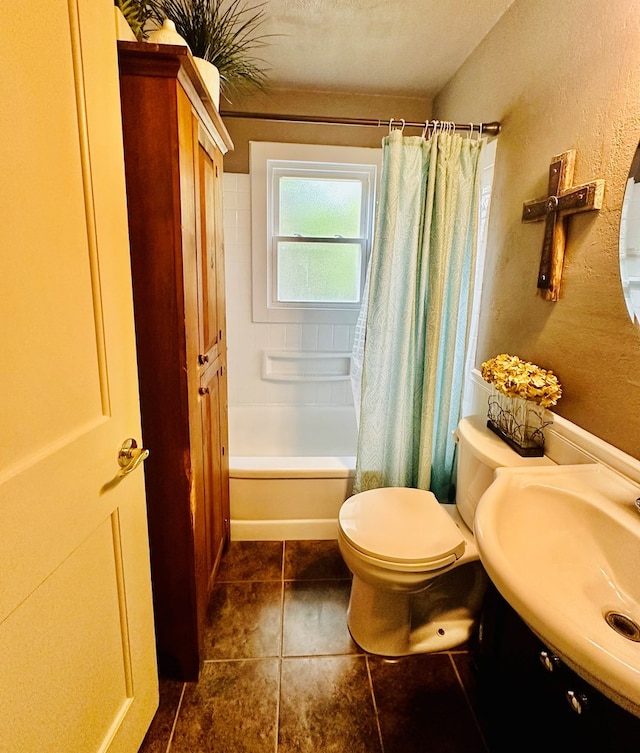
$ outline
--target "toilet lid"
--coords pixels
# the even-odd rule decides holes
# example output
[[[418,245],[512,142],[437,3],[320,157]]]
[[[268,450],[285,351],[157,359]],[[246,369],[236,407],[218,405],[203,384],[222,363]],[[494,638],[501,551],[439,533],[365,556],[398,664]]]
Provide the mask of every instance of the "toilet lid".
[[[445,509],[431,492],[410,488],[390,487],[370,490],[354,495],[342,505],[339,515],[339,523],[343,534],[355,548],[378,559],[407,563],[424,563],[427,570],[431,561],[438,568],[445,558],[452,562],[464,554],[465,540],[461,532]]]

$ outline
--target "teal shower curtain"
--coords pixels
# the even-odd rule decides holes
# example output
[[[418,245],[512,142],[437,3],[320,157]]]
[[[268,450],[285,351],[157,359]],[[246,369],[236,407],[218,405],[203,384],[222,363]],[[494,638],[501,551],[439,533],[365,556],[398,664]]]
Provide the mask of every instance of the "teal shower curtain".
[[[427,140],[421,137],[404,137],[400,130],[392,130],[383,141],[383,161],[380,199],[366,289],[354,346],[352,379],[360,388],[360,398],[354,389],[359,415],[359,426],[354,493],[386,485],[431,489],[441,502],[448,502],[455,450],[452,434],[460,418],[464,364],[474,269],[477,221],[480,141],[449,132],[438,132]]]

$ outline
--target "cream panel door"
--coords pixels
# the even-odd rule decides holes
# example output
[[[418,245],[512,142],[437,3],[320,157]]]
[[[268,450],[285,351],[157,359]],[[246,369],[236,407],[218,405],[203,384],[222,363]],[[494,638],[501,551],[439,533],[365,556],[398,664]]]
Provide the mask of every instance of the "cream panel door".
[[[0,752],[5,753],[136,752],[158,704],[143,467],[119,477],[118,451],[125,439],[134,438],[141,443],[113,4],[111,0],[23,0],[4,6],[0,35],[3,63],[0,79],[0,217]]]

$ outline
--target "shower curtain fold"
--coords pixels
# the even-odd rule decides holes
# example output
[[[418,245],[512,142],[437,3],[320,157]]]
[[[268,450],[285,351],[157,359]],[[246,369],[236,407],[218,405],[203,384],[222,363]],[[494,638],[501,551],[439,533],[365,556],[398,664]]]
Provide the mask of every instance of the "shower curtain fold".
[[[352,363],[352,379],[359,422],[355,492],[382,486],[401,486],[431,489],[442,502],[448,499],[455,450],[452,435],[460,417],[463,373],[475,255],[478,197],[478,165],[482,142],[450,133],[437,133],[427,141],[420,137],[404,137],[398,129],[383,139],[383,162],[380,199],[364,300],[356,330]]]

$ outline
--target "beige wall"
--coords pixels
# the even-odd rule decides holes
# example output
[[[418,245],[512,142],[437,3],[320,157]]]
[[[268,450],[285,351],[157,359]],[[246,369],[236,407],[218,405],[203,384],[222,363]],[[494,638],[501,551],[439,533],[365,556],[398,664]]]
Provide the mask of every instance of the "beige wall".
[[[630,323],[623,300],[618,267],[618,229],[625,182],[640,133],[640,2],[636,0],[518,0],[434,101],[434,117],[445,120],[501,120],[503,128],[497,147],[494,188],[488,234],[488,263],[480,326],[478,362],[505,351],[556,371],[565,393],[556,407],[556,412],[635,457],[640,459],[640,332]],[[546,194],[550,158],[569,149],[577,149],[575,183],[603,177],[606,182],[603,210],[570,217],[560,302],[547,302],[537,295],[536,282],[543,237],[543,225],[521,223],[522,203]]]
[[[420,122],[431,117],[431,103],[429,99],[351,94],[274,90],[267,95],[259,94],[252,97],[245,97],[231,103],[221,100],[220,110],[239,110],[251,112],[373,119],[403,118],[407,121]],[[383,136],[388,132],[388,127],[321,126],[309,124],[292,124],[269,121],[223,118],[234,144],[234,150],[225,155],[224,168],[227,173],[249,173],[248,145],[250,140],[279,142],[358,146],[363,147],[379,147]],[[410,135],[415,135],[420,132],[413,129]]]

